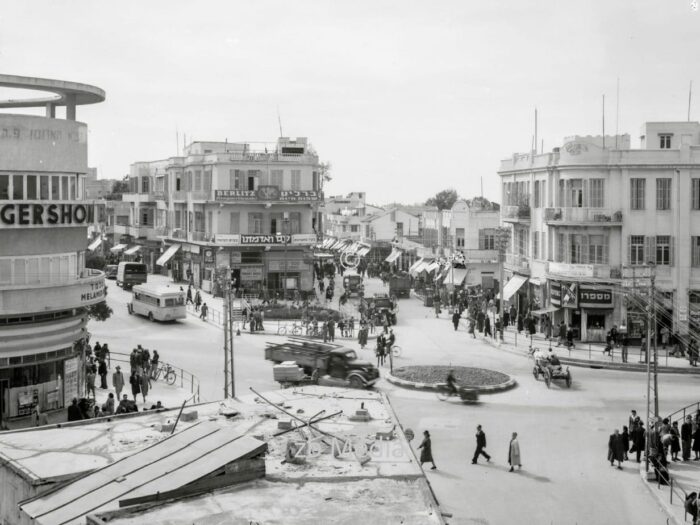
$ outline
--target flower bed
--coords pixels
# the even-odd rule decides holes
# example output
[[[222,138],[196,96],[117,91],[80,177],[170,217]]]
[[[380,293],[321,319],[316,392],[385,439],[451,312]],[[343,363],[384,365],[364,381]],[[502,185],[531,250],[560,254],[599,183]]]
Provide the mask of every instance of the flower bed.
[[[467,387],[477,387],[501,385],[509,381],[510,377],[503,373],[487,369],[455,366],[437,366],[430,365],[426,366],[407,366],[394,369],[393,374],[397,378],[418,383],[434,384],[437,383],[444,383],[449,371],[453,370],[456,381],[460,386]]]
[[[297,307],[287,307],[283,305],[270,305],[263,307],[264,315],[266,320],[301,320],[304,309]],[[327,320],[330,316],[334,318],[336,322],[340,319],[341,314],[337,311],[329,308],[311,306],[306,309],[307,314],[309,318],[314,317],[320,322]]]

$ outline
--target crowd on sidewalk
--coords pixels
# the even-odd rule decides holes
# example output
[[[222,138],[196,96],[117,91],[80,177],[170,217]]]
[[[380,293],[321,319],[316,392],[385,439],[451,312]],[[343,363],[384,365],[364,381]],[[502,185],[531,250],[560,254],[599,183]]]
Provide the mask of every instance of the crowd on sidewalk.
[[[97,342],[92,347],[88,339],[81,343],[85,358],[84,365],[84,383],[85,397],[80,399],[74,397],[67,409],[68,421],[74,421],[124,413],[138,412],[137,397],[140,393],[144,405],[143,410],[147,410],[147,397],[154,381],[158,378],[160,357],[156,349],[152,353],[140,345],[133,349],[129,357],[130,373],[128,377],[128,383],[133,399],[129,399],[128,393],[121,394],[127,384],[126,380],[119,364],[115,366],[111,376],[111,381],[113,392],[108,393],[106,401],[101,404],[97,403],[97,395],[96,388],[103,390],[110,390],[107,381],[112,359],[108,345]],[[164,408],[159,400],[149,408],[156,409]],[[99,387],[95,382],[99,376]],[[40,415],[40,411],[36,410],[36,414]],[[34,423],[42,424],[41,420]]]

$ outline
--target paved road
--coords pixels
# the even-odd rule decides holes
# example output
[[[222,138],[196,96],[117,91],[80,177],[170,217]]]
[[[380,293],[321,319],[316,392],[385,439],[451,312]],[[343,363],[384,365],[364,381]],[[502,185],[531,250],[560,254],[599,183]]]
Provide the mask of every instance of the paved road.
[[[625,463],[623,472],[611,469],[606,461],[608,435],[625,423],[631,407],[644,414],[645,375],[637,373],[572,368],[574,382],[571,390],[556,384],[550,390],[531,376],[532,362],[526,358],[503,352],[468,336],[464,327],[455,333],[446,313],[436,320],[432,309],[425,308],[415,299],[400,301],[399,323],[395,330],[404,352],[394,365],[427,363],[478,366],[503,371],[517,378],[518,387],[505,393],[483,396],[481,404],[468,407],[452,401],[440,402],[433,394],[400,389],[382,380],[378,387],[387,392],[404,426],[412,428],[418,437],[425,428],[431,431],[437,470],[427,473],[444,510],[453,514],[452,524],[550,523],[643,524],[667,523],[665,517],[642,484],[635,463]],[[163,358],[189,370],[202,379],[202,398],[209,400],[220,398],[223,388],[223,335],[216,328],[192,317],[176,324],[154,324],[126,312],[127,293],[109,283],[109,301],[116,315],[105,323],[92,323],[90,329],[97,339],[108,341],[113,350],[128,351],[138,342],[159,350]],[[264,342],[278,337],[244,335],[235,339],[237,393],[247,392],[249,386],[275,390],[270,364],[263,360]],[[698,399],[700,377],[675,375],[660,378],[662,414]],[[488,451],[493,457],[492,464],[470,465],[476,424],[482,424],[488,436]],[[507,472],[507,446],[512,431],[519,432],[524,468],[520,474]],[[382,291],[381,283],[372,281],[369,290]],[[371,350],[357,350],[363,358],[372,358]]]

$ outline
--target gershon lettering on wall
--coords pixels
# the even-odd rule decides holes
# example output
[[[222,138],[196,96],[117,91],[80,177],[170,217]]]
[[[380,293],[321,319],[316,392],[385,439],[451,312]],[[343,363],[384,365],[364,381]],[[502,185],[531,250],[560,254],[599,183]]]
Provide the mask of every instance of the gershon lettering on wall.
[[[26,226],[31,227],[51,225],[84,225],[94,222],[94,204],[76,204],[72,203],[54,204],[22,203],[10,203],[0,207],[0,227],[17,227]]]

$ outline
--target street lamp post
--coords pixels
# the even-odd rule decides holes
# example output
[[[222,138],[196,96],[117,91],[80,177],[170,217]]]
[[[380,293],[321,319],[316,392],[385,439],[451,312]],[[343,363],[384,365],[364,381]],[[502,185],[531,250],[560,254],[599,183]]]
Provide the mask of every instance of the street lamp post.
[[[288,254],[288,246],[289,224],[289,216],[285,213],[283,220],[283,230],[285,251],[284,264],[283,281],[284,279],[283,286],[284,300],[287,301],[287,276]]]

